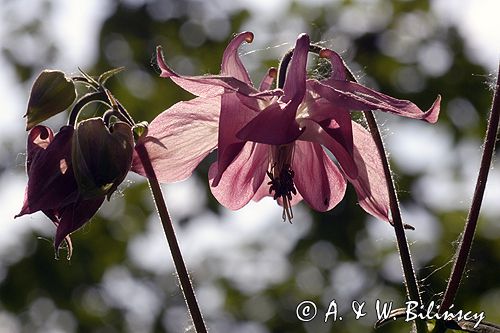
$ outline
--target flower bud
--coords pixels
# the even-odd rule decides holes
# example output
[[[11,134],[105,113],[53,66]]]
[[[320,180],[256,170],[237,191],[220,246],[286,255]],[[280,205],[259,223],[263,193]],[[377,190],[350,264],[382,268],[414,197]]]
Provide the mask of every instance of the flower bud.
[[[134,141],[131,127],[127,124],[123,122],[117,122],[108,128],[101,118],[92,118],[78,123],[73,139],[72,154],[73,169],[79,188],[80,194],[85,198],[89,198],[108,195],[108,199],[125,177],[131,166],[132,161]]]
[[[27,121],[26,130],[29,130],[38,124],[47,119],[67,109],[74,101],[76,97],[76,92],[74,83],[71,79],[67,78],[62,71],[44,70],[37,78],[32,86],[26,114]]]

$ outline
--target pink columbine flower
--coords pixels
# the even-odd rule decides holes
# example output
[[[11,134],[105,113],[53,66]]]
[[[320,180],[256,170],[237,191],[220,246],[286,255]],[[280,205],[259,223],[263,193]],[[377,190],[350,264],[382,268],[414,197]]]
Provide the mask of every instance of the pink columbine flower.
[[[137,144],[146,146],[159,181],[172,182],[182,180],[190,176],[195,168],[211,151],[218,149],[217,161],[211,165],[209,172],[212,193],[222,205],[230,209],[239,209],[252,200],[258,200],[271,194],[283,207],[283,218],[290,220],[293,216],[291,207],[303,199],[316,211],[327,211],[337,205],[344,196],[347,180],[355,187],[360,206],[369,213],[384,220],[389,220],[389,200],[380,157],[368,131],[351,119],[350,111],[379,110],[411,118],[422,119],[432,123],[438,120],[440,96],[426,113],[411,102],[390,97],[348,80],[346,68],[340,56],[332,50],[322,49],[320,56],[329,58],[332,65],[332,75],[324,80],[308,79],[306,75],[307,56],[310,48],[309,37],[305,34],[298,36],[283,86],[275,89],[270,89],[277,71],[271,69],[256,89],[237,53],[239,47],[244,41],[251,42],[254,34],[245,32],[235,36],[224,52],[220,75],[181,76],[168,67],[159,48],[157,58],[162,77],[169,77],[178,85],[198,97],[191,100],[177,103],[154,119],[149,126],[149,133]],[[145,176],[141,163],[135,158],[132,170]],[[338,164],[330,157],[329,153],[334,156]]]

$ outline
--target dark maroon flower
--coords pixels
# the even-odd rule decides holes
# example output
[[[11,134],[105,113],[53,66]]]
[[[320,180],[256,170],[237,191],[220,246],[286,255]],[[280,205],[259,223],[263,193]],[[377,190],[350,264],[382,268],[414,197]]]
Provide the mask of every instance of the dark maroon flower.
[[[96,118],[78,124],[76,130],[71,126],[63,126],[55,136],[50,128],[40,125],[35,126],[29,133],[27,143],[27,152],[26,169],[28,177],[28,183],[26,187],[23,207],[16,217],[41,211],[53,221],[57,228],[54,245],[57,252],[63,240],[67,240],[69,248],[68,256],[71,256],[71,245],[69,239],[69,235],[84,225],[97,211],[103,202],[106,196],[111,194],[121,182],[130,168],[132,157],[133,142],[131,128],[126,124],[119,122],[113,125],[119,129],[111,134],[100,118]],[[94,154],[82,153],[82,145],[86,148],[93,148]],[[110,149],[115,149],[115,153],[100,154]],[[98,165],[105,167],[101,171],[93,166]],[[105,179],[106,187],[98,181]],[[87,185],[83,192],[80,183]],[[75,150],[75,137],[79,139]],[[78,182],[75,173],[76,169],[79,173]],[[83,165],[75,166],[74,160]],[[86,131],[91,123],[92,130]],[[110,181],[111,171],[114,175]],[[83,131],[79,131],[83,123]],[[124,147],[120,152],[118,147]],[[98,177],[104,174],[104,178]]]

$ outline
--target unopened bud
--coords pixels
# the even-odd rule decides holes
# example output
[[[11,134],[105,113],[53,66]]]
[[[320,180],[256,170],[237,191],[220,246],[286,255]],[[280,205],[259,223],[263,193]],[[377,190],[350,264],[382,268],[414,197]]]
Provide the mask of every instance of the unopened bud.
[[[44,70],[37,78],[32,86],[26,114],[27,121],[26,130],[29,130],[43,121],[57,114],[66,110],[74,101],[76,97],[76,92],[74,83],[71,79],[67,78],[63,72],[51,70]]]

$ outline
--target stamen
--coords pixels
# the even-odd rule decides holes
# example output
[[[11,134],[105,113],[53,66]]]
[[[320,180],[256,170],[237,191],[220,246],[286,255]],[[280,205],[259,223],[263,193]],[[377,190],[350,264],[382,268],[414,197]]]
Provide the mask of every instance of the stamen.
[[[287,167],[279,172],[278,176],[276,178],[274,175],[276,171],[275,165],[271,168],[273,172],[267,172],[267,174],[271,180],[267,185],[270,185],[269,192],[271,195],[274,190],[273,198],[276,200],[280,198],[282,199],[283,211],[282,217],[284,221],[289,220],[287,221],[291,222],[293,215],[292,207],[291,205],[292,195],[297,193],[293,180],[294,173],[287,164]]]

